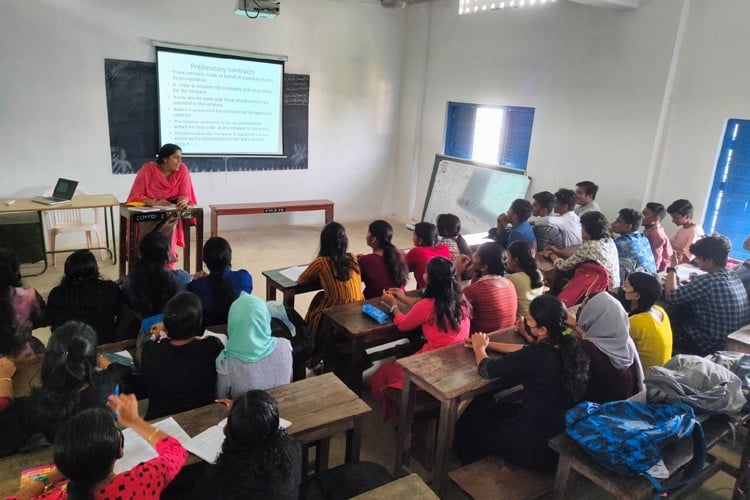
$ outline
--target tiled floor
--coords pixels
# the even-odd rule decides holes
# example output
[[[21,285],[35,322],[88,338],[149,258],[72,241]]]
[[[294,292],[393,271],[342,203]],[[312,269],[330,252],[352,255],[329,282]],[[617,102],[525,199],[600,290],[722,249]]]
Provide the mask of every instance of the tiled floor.
[[[254,278],[254,294],[265,299],[265,284],[260,271],[310,262],[317,255],[320,226],[276,226],[227,231],[221,234],[231,243],[233,250],[233,267],[248,269]],[[366,420],[362,451],[362,459],[381,463],[392,470],[395,459],[395,446],[396,438],[395,423],[384,423],[369,393],[369,378],[376,366],[366,372],[362,397],[373,407],[374,411]],[[731,498],[734,479],[721,472],[702,486],[691,498],[712,499],[722,499]],[[58,265],[40,276],[27,278],[25,282],[35,287],[45,296],[61,279],[65,255],[58,256]],[[345,222],[350,243],[350,251],[354,253],[367,253],[369,249],[364,242],[369,221]],[[570,498],[583,499],[602,499],[608,496],[585,480],[578,480]],[[390,217],[394,230],[394,244],[404,249],[411,246],[411,232],[406,229],[404,221]],[[343,461],[344,439],[336,439],[331,447],[331,464],[336,465]],[[723,446],[723,453],[737,465],[739,461],[740,447],[744,440],[738,437],[738,443],[733,450],[731,446]],[[106,262],[100,262],[102,276],[113,279],[117,279],[117,266]],[[305,294],[296,299],[296,309],[304,315],[313,294]],[[458,492],[452,490],[448,498],[463,498]],[[46,340],[48,333],[38,330],[36,334]]]

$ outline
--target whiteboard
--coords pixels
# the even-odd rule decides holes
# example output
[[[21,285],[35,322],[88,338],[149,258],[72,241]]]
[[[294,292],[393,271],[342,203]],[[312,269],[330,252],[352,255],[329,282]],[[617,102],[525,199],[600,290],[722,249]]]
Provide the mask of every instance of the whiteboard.
[[[465,160],[436,155],[432,176],[426,199],[421,221],[435,223],[438,215],[442,213],[453,213],[461,219],[462,234],[483,232],[496,225],[497,215],[507,210],[516,198],[525,198],[531,179],[523,172],[507,168],[490,166]]]

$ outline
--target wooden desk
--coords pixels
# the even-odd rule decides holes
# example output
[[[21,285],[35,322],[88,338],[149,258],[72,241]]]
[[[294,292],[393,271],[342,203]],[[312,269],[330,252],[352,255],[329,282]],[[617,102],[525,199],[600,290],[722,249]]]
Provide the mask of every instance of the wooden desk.
[[[196,247],[195,270],[200,271],[203,267],[202,259],[204,214],[202,207],[189,207],[183,210],[166,209],[155,212],[139,212],[131,210],[126,204],[120,204],[120,249],[121,257],[119,269],[120,277],[126,276],[130,271],[129,267],[137,260],[138,251],[139,234],[138,230],[139,222],[156,221],[163,220],[174,213],[179,214],[183,228],[185,244],[183,251],[183,269],[190,273],[191,269],[190,263],[191,257],[191,238],[190,231],[191,219],[196,218]]]
[[[317,467],[328,467],[328,440],[340,432],[347,432],[345,460],[349,463],[359,461],[364,418],[372,409],[332,374],[325,374],[266,391],[277,401],[280,416],[293,422],[287,432],[305,446],[320,441]],[[52,463],[52,449],[51,447],[32,453],[15,455],[0,459],[0,496],[14,493],[19,485],[21,471],[34,466]],[[223,404],[213,404],[173,415],[175,419],[190,437],[194,436],[214,425],[228,415],[228,411]],[[189,453],[187,464],[197,463],[201,459]]]
[[[411,440],[411,434],[416,388],[420,387],[441,403],[435,457],[432,469],[432,487],[441,498],[445,497],[448,481],[448,466],[450,461],[458,407],[460,402],[495,389],[499,389],[508,384],[500,379],[489,380],[481,378],[478,374],[473,350],[466,348],[461,343],[439,349],[415,355],[397,360],[403,369],[403,385],[396,455],[395,474],[407,474],[413,472],[409,469]],[[490,334],[491,341],[521,344],[525,343],[522,337],[515,331],[514,326]]]
[[[266,300],[276,300],[276,294],[277,290],[281,292],[283,297],[283,303],[287,306],[294,307],[294,303],[295,295],[315,291],[323,289],[318,280],[316,281],[301,284],[282,275],[280,271],[288,268],[288,267],[277,269],[262,271],[262,275],[266,277]]]
[[[117,260],[117,250],[115,240],[114,207],[120,203],[112,194],[98,194],[94,195],[75,195],[70,202],[57,205],[47,205],[35,202],[28,198],[16,198],[12,205],[5,205],[12,198],[0,198],[0,214],[5,214],[19,212],[36,212],[40,214],[40,221],[42,212],[60,210],[93,209],[104,208],[105,212],[104,222],[105,226],[105,247],[92,247],[91,250],[106,250],[115,264]],[[64,250],[57,250],[53,253],[70,252],[77,249],[66,249]],[[47,269],[46,256],[42,273]],[[109,218],[105,215],[108,209]],[[45,249],[45,253],[52,253]],[[110,236],[112,245],[110,249]]]
[[[732,351],[736,351],[750,354],[750,325],[746,325],[740,329],[728,335],[725,350]]]
[[[547,286],[551,289],[555,282],[557,275],[557,271],[555,266],[550,259],[542,256],[541,254],[537,253],[535,257],[538,269],[538,270],[542,272],[544,283]]]
[[[438,498],[417,474],[411,474],[369,491],[355,497],[351,500],[385,500],[398,499],[421,500],[438,500]]]
[[[226,204],[217,204],[209,205],[211,212],[210,230],[212,238],[218,235],[218,220],[219,216],[228,215],[240,215],[277,213],[303,211],[312,211],[323,210],[325,213],[325,224],[333,221],[334,201],[323,199],[321,200],[282,201],[278,202],[248,203]]]

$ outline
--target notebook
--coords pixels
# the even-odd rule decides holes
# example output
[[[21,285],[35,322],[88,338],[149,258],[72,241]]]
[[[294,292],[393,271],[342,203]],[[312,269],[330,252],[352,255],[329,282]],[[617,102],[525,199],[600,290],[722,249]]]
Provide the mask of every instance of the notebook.
[[[32,198],[32,201],[43,204],[50,205],[56,205],[65,203],[69,203],[73,196],[78,185],[78,181],[68,180],[70,179],[59,178],[53,192],[52,196],[40,196]]]

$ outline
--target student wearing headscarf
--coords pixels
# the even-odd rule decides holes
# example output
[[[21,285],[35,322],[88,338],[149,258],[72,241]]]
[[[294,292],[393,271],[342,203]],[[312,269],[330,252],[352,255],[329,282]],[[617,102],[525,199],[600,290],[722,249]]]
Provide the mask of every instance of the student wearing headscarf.
[[[216,359],[217,379],[217,397],[221,398],[225,397],[236,398],[249,390],[265,390],[290,383],[292,376],[292,347],[289,340],[271,336],[271,315],[264,301],[243,291],[232,304],[229,310],[227,327],[228,341],[225,348]]]
[[[627,313],[619,302],[607,292],[601,292],[586,300],[581,307],[576,330],[585,336],[581,346],[590,358],[589,379],[585,400],[599,403],[627,399],[643,389],[643,372],[636,346],[629,334],[629,323]]]

